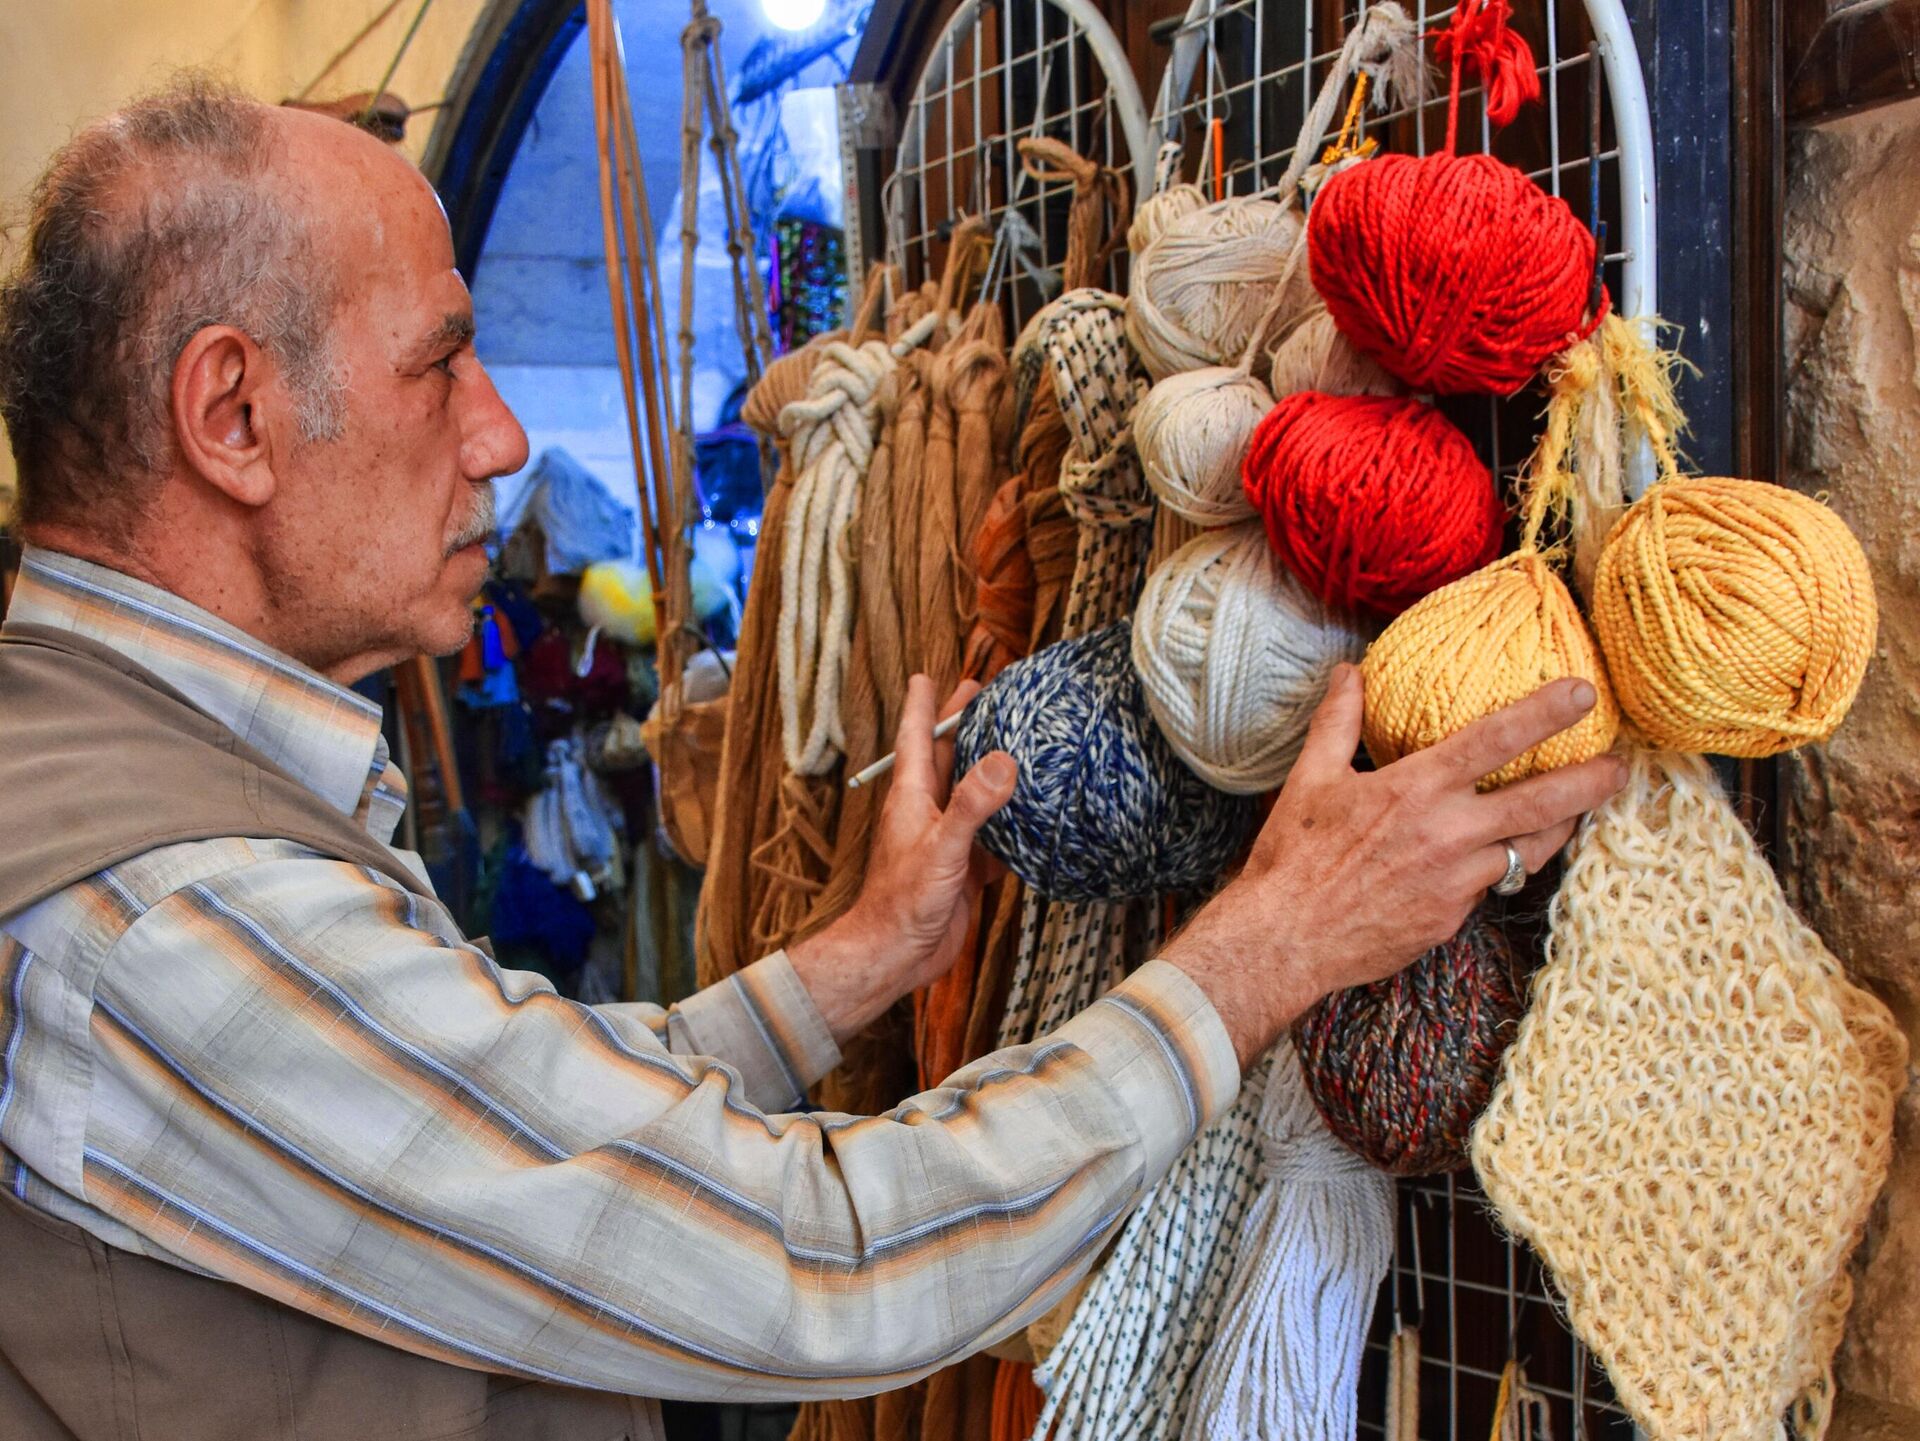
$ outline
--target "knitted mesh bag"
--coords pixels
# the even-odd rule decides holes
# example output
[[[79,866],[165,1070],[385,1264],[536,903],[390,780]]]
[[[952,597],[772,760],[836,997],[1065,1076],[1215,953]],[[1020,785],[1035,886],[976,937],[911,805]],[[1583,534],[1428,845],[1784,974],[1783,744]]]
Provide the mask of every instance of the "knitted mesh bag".
[[[1541,1253],[1565,1298],[1571,1324],[1605,1366],[1623,1403],[1653,1441],[1774,1441],[1792,1409],[1801,1435],[1823,1431],[1831,1362],[1851,1294],[1845,1266],[1888,1170],[1895,1101],[1905,1081],[1906,1044],[1886,1006],[1847,980],[1838,961],[1791,911],[1775,877],[1699,757],[1635,753],[1629,785],[1585,820],[1553,909],[1549,951],[1499,1085],[1473,1136],[1472,1161],[1503,1222]]]

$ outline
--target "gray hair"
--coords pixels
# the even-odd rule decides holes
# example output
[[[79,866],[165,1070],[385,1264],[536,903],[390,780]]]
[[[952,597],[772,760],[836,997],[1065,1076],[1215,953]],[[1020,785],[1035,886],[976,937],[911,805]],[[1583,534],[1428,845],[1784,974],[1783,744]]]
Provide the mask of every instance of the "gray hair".
[[[140,513],[171,452],[166,412],[173,368],[192,335],[208,325],[231,325],[246,333],[279,362],[294,394],[299,435],[308,440],[334,438],[341,429],[340,390],[326,337],[336,290],[311,241],[305,219],[269,180],[273,143],[265,107],[204,77],[190,75],[83,130],[57,152],[33,191],[23,261],[0,288],[0,404],[20,473],[20,522],[58,521],[119,529]]]

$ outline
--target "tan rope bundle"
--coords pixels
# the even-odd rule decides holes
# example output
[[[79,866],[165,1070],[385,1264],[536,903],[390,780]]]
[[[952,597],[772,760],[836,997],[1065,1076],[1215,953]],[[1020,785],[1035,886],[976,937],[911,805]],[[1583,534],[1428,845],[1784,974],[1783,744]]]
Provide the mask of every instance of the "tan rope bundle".
[[[1622,709],[1647,744],[1657,748],[1762,757],[1831,736],[1852,704],[1873,651],[1878,609],[1866,556],[1845,523],[1818,501],[1778,486],[1734,478],[1692,477],[1660,483],[1626,512],[1600,554],[1592,599],[1595,628],[1608,659]]]
[[[1775,876],[1700,759],[1636,752],[1628,786],[1584,821],[1553,910],[1548,955],[1493,1100],[1473,1133],[1473,1164],[1506,1225],[1532,1244],[1551,1268],[1575,1329],[1605,1365],[1624,1404],[1653,1441],[1774,1441],[1790,1403],[1820,1394],[1847,1309],[1846,1263],[1889,1165],[1894,1104],[1905,1082],[1906,1043],[1885,1006],[1847,981],[1840,964],[1789,908]]]
[[[1268,389],[1273,399],[1308,391],[1334,395],[1393,395],[1403,390],[1398,381],[1368,356],[1364,355],[1341,333],[1323,304],[1317,306],[1272,344],[1268,353]]]

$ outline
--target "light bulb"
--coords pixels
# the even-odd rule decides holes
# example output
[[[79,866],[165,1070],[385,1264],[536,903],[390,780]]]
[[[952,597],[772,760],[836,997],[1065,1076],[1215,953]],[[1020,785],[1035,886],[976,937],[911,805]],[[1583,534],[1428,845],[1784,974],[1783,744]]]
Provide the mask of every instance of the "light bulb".
[[[789,31],[803,31],[813,26],[820,20],[825,8],[825,0],[761,0],[761,7],[768,21],[778,28]]]

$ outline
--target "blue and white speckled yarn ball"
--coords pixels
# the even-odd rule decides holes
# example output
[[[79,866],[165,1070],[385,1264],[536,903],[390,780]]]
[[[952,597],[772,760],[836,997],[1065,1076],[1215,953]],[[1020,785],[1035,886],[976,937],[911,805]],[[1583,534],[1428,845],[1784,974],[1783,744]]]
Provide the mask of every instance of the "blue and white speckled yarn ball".
[[[1239,853],[1254,829],[1254,804],[1213,789],[1180,762],[1150,717],[1131,657],[1131,624],[1123,620],[1084,637],[1062,641],[1009,666],[970,703],[956,738],[956,775],[996,749],[1013,754],[1020,770],[1014,797],[980,832],[981,843],[1037,892],[1056,900],[1120,899],[1210,886]]]

